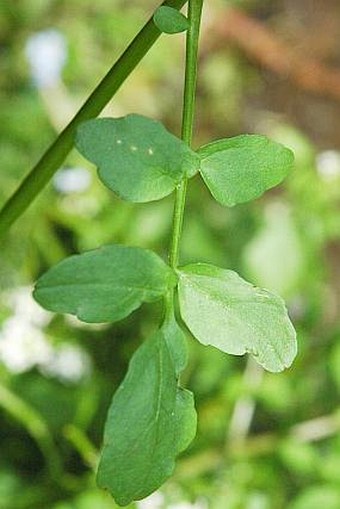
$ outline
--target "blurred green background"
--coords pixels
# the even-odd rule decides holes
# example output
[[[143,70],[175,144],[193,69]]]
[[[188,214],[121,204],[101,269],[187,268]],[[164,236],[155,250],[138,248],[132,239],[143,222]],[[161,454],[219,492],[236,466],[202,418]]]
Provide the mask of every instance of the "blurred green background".
[[[174,476],[152,497],[131,507],[142,509],[303,509],[340,509],[340,279],[340,85],[336,91],[336,70],[340,63],[340,50],[336,33],[340,17],[338,0],[237,0],[205,1],[199,76],[195,145],[245,132],[265,133],[295,150],[296,168],[284,184],[252,203],[226,210],[213,201],[197,177],[190,183],[182,246],[181,262],[206,261],[239,271],[244,278],[284,296],[298,333],[299,354],[292,368],[281,374],[265,373],[246,358],[226,356],[189,338],[190,361],[182,382],[195,393],[199,422],[197,438],[179,460]],[[112,242],[152,248],[166,258],[171,226],[173,198],[142,205],[121,202],[96,179],[95,169],[73,151],[50,185],[11,230],[0,249],[0,509],[107,509],[116,507],[110,498],[95,488],[94,473],[106,413],[111,397],[126,371],[129,358],[140,343],[156,327],[161,315],[161,304],[147,305],[114,326],[82,324],[72,317],[57,316],[41,310],[31,298],[32,283],[44,270],[68,255]],[[0,205],[7,198],[158,5],[156,1],[82,0],[24,0],[0,3]],[[176,135],[180,130],[183,75],[183,35],[162,37],[103,113],[115,116],[136,112],[162,120]],[[319,64],[324,80],[316,79]],[[259,31],[247,30],[249,20]]]

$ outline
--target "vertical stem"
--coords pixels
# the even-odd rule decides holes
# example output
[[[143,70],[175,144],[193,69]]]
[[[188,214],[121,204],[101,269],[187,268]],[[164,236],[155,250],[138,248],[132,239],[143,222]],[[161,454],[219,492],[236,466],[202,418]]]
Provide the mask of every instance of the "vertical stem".
[[[182,132],[181,137],[190,147],[192,143],[192,137],[195,108],[196,89],[197,77],[197,64],[198,46],[203,0],[189,0],[188,13],[188,17],[190,25],[187,32],[186,47],[186,57],[185,80],[183,105],[182,128]],[[183,221],[187,186],[187,179],[184,179],[178,186],[176,190],[173,221],[173,227],[172,236],[169,259],[171,267],[175,269],[178,265],[179,255],[179,247]]]
[[[197,77],[197,62],[199,35],[203,2],[203,0],[189,0],[188,15],[190,25],[187,32],[186,47],[186,64],[185,75],[184,98],[182,122],[182,138],[190,147],[192,142],[193,123],[195,110],[196,89]]]
[[[186,43],[186,54],[185,77],[183,104],[182,125],[181,138],[185,142],[191,147],[195,107],[196,90],[197,76],[197,64],[198,46],[203,0],[189,0],[188,9],[189,28],[187,32]],[[177,269],[179,258],[179,252],[186,197],[187,185],[187,179],[183,179],[176,189],[175,194],[172,235],[169,256],[169,261],[170,265],[173,269]],[[165,297],[166,310],[165,319],[171,319],[174,314],[174,288]]]

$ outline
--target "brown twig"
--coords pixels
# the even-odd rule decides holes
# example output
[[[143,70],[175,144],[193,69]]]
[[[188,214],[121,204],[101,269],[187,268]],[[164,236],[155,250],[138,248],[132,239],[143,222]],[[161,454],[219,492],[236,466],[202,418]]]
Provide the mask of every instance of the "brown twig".
[[[292,82],[300,88],[313,93],[329,97],[338,101],[340,100],[340,70],[331,68],[318,60],[303,54],[280,40],[276,34],[262,23],[250,17],[239,9],[230,8],[222,16],[219,12],[219,17],[211,20],[213,39],[213,46],[217,46],[219,40],[227,40],[236,45],[246,54],[248,58],[252,59],[262,66]]]

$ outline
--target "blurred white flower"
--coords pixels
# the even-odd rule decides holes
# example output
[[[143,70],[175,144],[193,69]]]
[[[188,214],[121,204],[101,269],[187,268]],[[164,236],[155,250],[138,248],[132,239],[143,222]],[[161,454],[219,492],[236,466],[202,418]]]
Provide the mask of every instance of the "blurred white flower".
[[[140,509],[201,509],[207,509],[207,504],[203,501],[198,501],[193,504],[184,501],[173,504],[169,504],[165,505],[165,501],[164,496],[159,492],[157,491],[148,497],[141,501],[137,502],[137,508]]]
[[[20,316],[21,320],[30,323],[39,327],[45,327],[51,320],[53,315],[38,305],[32,297],[32,287],[19,287],[14,290],[16,291],[9,292],[6,296],[7,301],[12,309],[14,315]]]
[[[47,342],[43,333],[35,326],[24,319],[19,318],[17,314],[5,321],[0,332],[0,359],[11,372],[16,373],[22,373],[32,368],[38,364],[42,364],[46,362],[50,359],[52,351],[50,346]]]
[[[79,347],[70,345],[63,345],[56,349],[50,357],[40,364],[41,371],[51,376],[54,376],[64,381],[76,383],[89,374],[91,365],[90,364],[90,359],[86,352],[80,349]]]
[[[61,73],[66,62],[67,54],[67,47],[65,39],[63,35],[55,29],[51,29],[34,34],[27,40],[25,49],[26,55],[30,65],[32,78],[38,88],[45,88],[53,86],[60,81]]]
[[[325,180],[331,180],[335,178],[340,178],[340,152],[335,150],[327,150],[318,154],[316,159],[317,169],[320,176]]]
[[[44,374],[55,377],[61,380],[76,383],[89,374],[91,367],[90,358],[84,350],[77,346],[62,344],[64,345],[52,346],[44,333],[43,328],[50,322],[53,315],[43,309],[33,300],[31,287],[21,287],[6,295],[6,299],[13,311],[12,315],[4,321],[0,329],[0,360],[8,370],[14,373],[22,373],[36,367]]]
[[[53,183],[55,188],[60,192],[66,194],[78,192],[79,193],[86,191],[89,187],[91,183],[92,178],[90,173],[87,169],[79,167],[73,168],[67,168],[59,170],[55,175],[53,179]]]
[[[136,503],[138,509],[162,509],[163,505],[164,499],[163,495],[159,492],[156,491],[156,492],[151,495],[148,497]]]

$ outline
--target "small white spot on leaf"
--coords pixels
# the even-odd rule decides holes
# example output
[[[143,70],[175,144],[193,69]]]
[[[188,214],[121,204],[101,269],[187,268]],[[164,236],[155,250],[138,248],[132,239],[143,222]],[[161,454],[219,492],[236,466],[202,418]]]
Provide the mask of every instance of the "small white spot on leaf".
[[[137,151],[137,147],[132,145],[130,147],[131,151]]]
[[[155,154],[154,153],[153,149],[150,147],[148,150],[148,154],[151,155]]]

